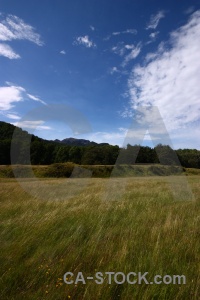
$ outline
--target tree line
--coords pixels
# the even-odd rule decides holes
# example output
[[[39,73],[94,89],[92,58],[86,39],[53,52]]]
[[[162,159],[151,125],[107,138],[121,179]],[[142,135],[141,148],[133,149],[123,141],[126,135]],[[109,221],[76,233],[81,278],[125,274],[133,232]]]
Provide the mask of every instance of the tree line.
[[[195,149],[179,149],[175,151],[170,148],[170,146],[158,144],[155,148],[148,147],[148,146],[133,145],[128,144],[126,148],[120,148],[119,146],[105,145],[75,146],[66,145],[51,141],[44,140],[10,124],[4,122],[0,122],[0,165],[8,165],[12,163],[17,164],[29,164],[30,162],[34,165],[47,165],[55,163],[60,163],[71,162],[82,165],[114,165],[115,163],[122,164],[137,164],[141,163],[151,164],[160,163],[164,165],[178,165],[180,163],[183,167],[192,168],[200,168],[200,151]],[[12,149],[12,162],[10,153]],[[15,136],[12,135],[15,130]]]

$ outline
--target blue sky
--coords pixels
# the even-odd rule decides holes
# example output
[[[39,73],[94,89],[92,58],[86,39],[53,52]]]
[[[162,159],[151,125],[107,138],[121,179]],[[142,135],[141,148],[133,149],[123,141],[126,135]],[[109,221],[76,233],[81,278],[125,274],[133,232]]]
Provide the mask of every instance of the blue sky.
[[[51,139],[71,137],[84,138],[99,142],[122,145],[129,128],[133,131],[136,123],[135,132],[139,133],[137,123],[138,108],[156,106],[159,111],[168,132],[174,148],[195,148],[200,149],[199,139],[200,131],[199,121],[200,117],[200,46],[200,1],[166,1],[94,0],[25,1],[21,0],[17,1],[4,0],[0,1],[0,119],[19,126],[31,132],[36,127],[35,134],[46,139]],[[54,120],[47,120],[41,116],[30,117],[32,110],[55,105],[69,106],[80,112],[91,126],[90,132],[78,135],[57,116]],[[148,117],[143,114],[142,119],[143,124],[153,124],[153,117],[149,123]],[[151,146],[150,136],[146,135],[144,143]],[[154,143],[161,142],[154,135]]]

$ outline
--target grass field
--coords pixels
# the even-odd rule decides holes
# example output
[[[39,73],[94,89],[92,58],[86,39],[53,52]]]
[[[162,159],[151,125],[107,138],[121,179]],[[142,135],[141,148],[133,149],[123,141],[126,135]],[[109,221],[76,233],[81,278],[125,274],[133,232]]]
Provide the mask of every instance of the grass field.
[[[52,187],[65,180],[65,187],[62,191],[66,197],[66,201],[53,200],[42,200],[26,192],[14,178],[0,178],[1,227],[0,236],[1,242],[0,263],[1,267],[0,300],[34,300],[50,299],[54,300],[69,299],[92,299],[112,300],[117,299],[133,300],[159,299],[181,300],[200,299],[200,176],[187,176],[196,201],[174,201],[165,177],[152,177],[114,178],[110,179],[91,178],[87,184],[74,197],[68,198],[67,194],[71,186],[80,186],[80,179],[42,179]],[[130,272],[149,272],[148,278],[151,280],[155,275],[186,275],[186,284],[176,285],[172,284],[148,285],[144,283],[131,285],[126,283],[119,285],[113,282],[110,286],[107,281],[100,285],[90,280],[85,285],[81,283],[68,285],[63,282],[63,274],[68,271],[75,273],[82,272],[85,277],[94,276],[95,272],[122,272],[126,274]],[[109,179],[113,187],[110,199],[105,200],[103,196]],[[29,179],[22,179],[34,190],[40,195],[36,181]]]
[[[184,168],[180,168],[177,166],[169,166],[157,164],[151,164],[121,165],[83,165],[79,166],[69,162],[70,163],[66,163],[47,165],[22,165],[4,166],[0,165],[0,178],[15,178],[13,177],[30,178],[34,176],[41,178],[66,178],[71,176],[76,177],[89,177],[87,172],[91,172],[92,178],[105,178],[116,177],[124,177],[159,176],[180,175],[181,173],[187,175],[200,175],[200,169]]]

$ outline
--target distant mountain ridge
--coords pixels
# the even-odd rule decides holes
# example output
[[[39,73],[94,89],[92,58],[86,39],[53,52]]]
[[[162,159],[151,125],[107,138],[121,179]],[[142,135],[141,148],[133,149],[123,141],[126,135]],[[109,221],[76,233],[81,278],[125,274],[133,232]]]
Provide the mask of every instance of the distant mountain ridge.
[[[60,143],[71,146],[94,146],[92,145],[96,146],[98,145],[102,146],[109,145],[108,143],[98,143],[84,139],[80,139],[69,137],[71,138],[66,138],[62,140],[57,139],[53,141],[59,143]]]
[[[36,139],[40,141],[42,141],[58,143],[70,146],[106,146],[110,144],[106,143],[98,143],[84,139],[80,139],[69,137],[71,138],[66,138],[62,140],[57,139],[53,140],[49,140],[38,137],[34,135],[32,135],[34,139]],[[12,137],[13,133],[16,128],[22,132],[28,135],[30,135],[27,131],[11,124],[3,121],[0,121],[0,140],[7,139],[12,139]]]
[[[172,148],[168,145],[159,144],[153,148],[147,146],[133,145],[128,144],[126,147],[121,148],[116,145],[114,146],[107,143],[98,143],[84,139],[69,138],[52,140],[46,140],[30,134],[26,131],[20,128],[8,123],[0,121],[0,165],[11,165],[11,155],[12,157],[12,164],[24,164],[43,165],[48,165],[56,163],[61,163],[70,162],[81,165],[114,165],[116,162],[122,164],[128,164],[128,165],[145,163],[146,164],[156,164],[161,163],[164,165],[177,165],[177,160],[179,160],[182,166],[186,168],[200,168],[200,150],[194,149],[179,149],[174,152]],[[15,134],[13,138],[13,133]]]

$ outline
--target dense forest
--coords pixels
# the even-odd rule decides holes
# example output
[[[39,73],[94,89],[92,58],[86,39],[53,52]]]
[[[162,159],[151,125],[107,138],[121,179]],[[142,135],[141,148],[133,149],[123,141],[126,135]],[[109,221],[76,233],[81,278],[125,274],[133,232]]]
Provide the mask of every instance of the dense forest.
[[[50,141],[42,139],[8,123],[4,122],[0,122],[0,165],[19,164],[29,164],[30,162],[34,165],[47,165],[55,163],[74,162],[72,163],[83,165],[114,165],[116,162],[120,164],[137,164],[141,163],[149,164],[160,163],[164,165],[178,165],[180,162],[183,167],[190,168],[200,168],[200,151],[195,149],[180,149],[173,151],[169,146],[158,144],[154,149],[147,146],[129,145],[125,148],[121,148],[107,144],[101,144],[93,143],[85,146],[69,145],[55,141]],[[10,153],[12,149],[12,162]]]

